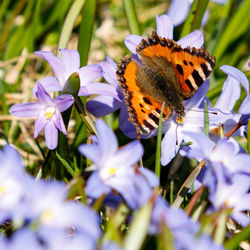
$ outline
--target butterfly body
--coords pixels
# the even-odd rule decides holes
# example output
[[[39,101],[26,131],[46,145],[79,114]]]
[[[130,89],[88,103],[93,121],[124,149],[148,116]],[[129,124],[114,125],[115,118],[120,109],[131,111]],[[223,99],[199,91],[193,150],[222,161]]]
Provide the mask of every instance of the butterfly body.
[[[163,120],[169,119],[174,111],[179,116],[185,116],[185,112],[182,100],[191,98],[198,89],[207,78],[211,72],[215,64],[215,58],[209,55],[205,49],[187,48],[182,49],[175,41],[159,37],[154,31],[148,40],[142,40],[136,50],[139,60],[126,56],[120,62],[117,69],[117,77],[124,94],[129,115],[129,119],[134,125],[138,134],[148,134],[158,127],[162,103],[165,102],[165,108],[163,112]]]

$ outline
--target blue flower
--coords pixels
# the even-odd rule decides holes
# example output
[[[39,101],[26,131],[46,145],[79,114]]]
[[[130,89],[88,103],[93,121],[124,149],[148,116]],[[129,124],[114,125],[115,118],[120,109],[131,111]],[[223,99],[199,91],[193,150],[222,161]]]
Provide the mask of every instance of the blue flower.
[[[186,115],[182,123],[177,122],[175,114],[174,116],[163,124],[163,132],[165,135],[162,141],[162,152],[161,161],[162,165],[167,165],[177,153],[184,138],[185,140],[183,132],[187,130],[197,131],[202,129],[204,125],[204,120],[203,101],[208,88],[208,80],[203,85],[192,98],[184,102],[184,105],[186,109]],[[101,95],[89,101],[86,106],[89,112],[90,112],[96,116],[103,116],[120,108],[119,126],[128,137],[135,138],[136,136],[136,132],[134,127],[128,120],[129,117],[122,92],[115,74],[117,65],[112,60],[108,58],[107,61],[100,63],[103,71],[103,75],[107,82],[109,82],[113,89],[112,95]],[[173,37],[173,26],[167,15],[156,16],[157,32],[160,36],[172,39]],[[184,48],[192,45],[193,47],[200,48],[204,42],[202,32],[196,30],[176,42]],[[136,53],[136,48],[143,38],[137,35],[128,35],[125,40],[126,46],[130,49],[132,53]],[[218,124],[218,122],[229,118],[229,113],[225,114],[216,109],[216,116],[212,111],[210,114],[210,124]],[[156,135],[156,130],[155,132],[147,137]]]
[[[88,179],[85,191],[87,195],[93,198],[97,198],[104,194],[108,194],[113,190],[114,190],[121,194],[131,208],[135,208],[143,204],[149,197],[152,193],[152,187],[156,186],[160,183],[157,178],[153,173],[146,169],[138,168],[134,166],[141,158],[143,154],[143,148],[139,141],[134,141],[119,149],[117,140],[113,132],[103,120],[96,120],[96,126],[98,137],[92,136],[93,144],[85,144],[80,146],[79,150],[83,155],[91,160],[93,164],[91,168],[95,170]],[[142,186],[146,188],[144,190],[138,189]],[[137,195],[140,192],[141,197]]]
[[[172,0],[172,1],[169,7],[168,8],[167,14],[170,18],[174,26],[177,26],[184,22],[188,15],[192,4],[193,2],[193,0]],[[210,0],[221,4],[225,4],[228,0]],[[206,14],[203,16],[202,24],[204,25],[206,23],[208,14],[204,13]],[[181,9],[180,7],[181,5]]]
[[[29,190],[30,179],[25,175],[24,167],[22,164],[21,159],[18,153],[15,149],[6,144],[0,152],[0,163],[1,161],[0,168],[0,224],[9,219],[15,220],[16,219],[21,219],[26,216],[28,212],[23,209],[24,202],[26,195]]]
[[[90,65],[80,68],[80,58],[79,54],[77,50],[61,49],[61,54],[62,58],[61,59],[50,52],[46,51],[36,51],[34,54],[39,56],[46,60],[50,65],[54,72],[57,78],[50,76],[44,78],[38,81],[44,87],[47,92],[51,92],[62,91],[69,77],[74,73],[79,73],[80,85],[79,95],[83,96],[87,96],[95,92],[96,87],[96,83],[92,82],[102,75],[102,71],[99,65],[96,64]],[[37,97],[37,83],[33,89],[33,94]]]
[[[61,114],[63,112],[71,106],[74,102],[74,98],[70,95],[61,95],[53,99],[50,96],[39,82],[37,85],[37,91],[38,103],[29,103],[19,104],[13,105],[10,109],[10,114],[17,116],[24,117],[29,117],[36,116],[34,138],[36,138],[40,132],[44,129],[45,138],[47,146],[51,150],[56,148],[58,143],[58,129],[66,135],[67,134],[66,130]]]

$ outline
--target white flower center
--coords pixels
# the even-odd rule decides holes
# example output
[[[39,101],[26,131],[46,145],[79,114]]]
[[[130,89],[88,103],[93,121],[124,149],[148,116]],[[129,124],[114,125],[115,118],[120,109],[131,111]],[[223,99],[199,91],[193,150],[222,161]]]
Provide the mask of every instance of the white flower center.
[[[56,108],[52,106],[48,107],[47,107],[45,111],[46,120],[47,119],[51,119],[56,111]]]
[[[109,166],[111,167],[106,167],[100,171],[100,175],[103,180],[105,180],[115,175],[117,171],[117,168],[113,167]]]

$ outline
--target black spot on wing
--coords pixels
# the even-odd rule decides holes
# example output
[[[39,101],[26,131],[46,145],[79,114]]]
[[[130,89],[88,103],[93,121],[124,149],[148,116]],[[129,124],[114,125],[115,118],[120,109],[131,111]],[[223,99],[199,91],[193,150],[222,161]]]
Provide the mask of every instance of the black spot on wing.
[[[189,79],[185,80],[185,82],[188,86],[191,91],[195,90],[194,89],[194,88],[191,83]]]
[[[159,118],[157,117],[152,113],[150,113],[149,116],[150,120],[151,118],[158,126],[159,120]]]
[[[153,126],[145,120],[143,120],[143,124],[151,131],[155,129],[155,127]]]
[[[179,64],[176,65],[178,71],[182,76],[183,74],[183,69],[181,65]]]
[[[209,72],[207,65],[204,63],[200,64],[200,65],[206,77],[208,77],[211,72],[210,70]]]
[[[198,71],[196,70],[195,69],[192,73],[193,79],[194,77],[195,83],[198,85],[196,86],[201,86],[204,81],[203,80],[201,76],[200,76]]]
[[[153,105],[152,104],[148,98],[147,97],[143,97],[144,102],[149,105]]]

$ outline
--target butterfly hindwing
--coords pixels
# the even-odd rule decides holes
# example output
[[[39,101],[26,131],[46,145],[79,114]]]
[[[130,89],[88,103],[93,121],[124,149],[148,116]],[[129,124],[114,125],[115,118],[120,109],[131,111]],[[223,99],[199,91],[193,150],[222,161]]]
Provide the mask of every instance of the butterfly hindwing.
[[[142,93],[140,88],[137,84],[136,79],[137,72],[141,70],[139,65],[136,62],[136,61],[129,56],[124,57],[118,65],[117,72],[117,77],[124,94],[127,107],[128,107],[129,119],[133,124],[136,128],[138,134],[148,134],[158,127],[162,102],[157,101],[152,97],[144,93]],[[172,109],[166,105],[163,114],[163,119],[166,119],[170,117],[172,113]]]
[[[180,85],[181,89],[180,95],[181,94],[185,100],[193,96],[198,89],[206,80],[212,71],[214,67],[215,63],[215,57],[211,56],[204,48],[198,49],[189,47],[184,49],[180,47],[175,47],[172,51],[172,63],[174,67],[177,83]]]

